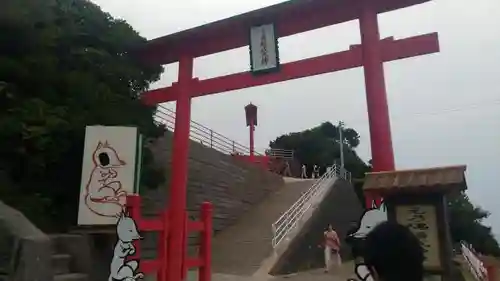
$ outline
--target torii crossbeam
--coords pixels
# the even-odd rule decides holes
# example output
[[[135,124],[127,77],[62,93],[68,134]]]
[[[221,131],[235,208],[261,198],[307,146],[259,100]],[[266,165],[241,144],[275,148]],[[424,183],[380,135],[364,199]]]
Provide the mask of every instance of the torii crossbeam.
[[[377,14],[395,10],[431,1],[427,0],[293,0],[286,2],[149,41],[137,52],[144,60],[162,64],[179,62],[178,81],[169,87],[150,91],[144,94],[143,99],[146,103],[155,104],[170,101],[176,101],[176,112],[169,202],[171,231],[168,245],[169,281],[180,281],[182,264],[183,238],[183,227],[186,205],[187,166],[191,102],[191,98],[290,80],[358,67],[364,67],[373,167],[374,171],[389,171],[395,169],[383,66],[385,62],[439,52],[438,34],[434,33],[397,40],[389,38],[380,41]],[[202,80],[193,77],[193,62],[195,58],[249,45],[249,31],[252,26],[273,23],[278,37],[283,37],[356,19],[360,21],[361,45],[352,46],[346,51],[288,63],[281,65],[279,72],[256,76],[246,72]]]

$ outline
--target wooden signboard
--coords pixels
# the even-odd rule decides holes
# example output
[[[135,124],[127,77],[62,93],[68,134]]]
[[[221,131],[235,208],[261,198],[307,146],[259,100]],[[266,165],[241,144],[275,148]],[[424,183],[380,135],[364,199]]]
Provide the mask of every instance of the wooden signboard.
[[[424,252],[424,267],[428,270],[441,270],[442,267],[440,257],[440,250],[436,212],[436,207],[432,205],[400,205],[396,207],[396,218],[397,222],[408,227],[415,235],[419,239]]]
[[[441,280],[446,281],[454,281],[452,274],[452,259],[453,255],[447,205],[447,194],[466,190],[465,174],[466,166],[452,166],[448,167],[438,167],[434,168],[368,173],[363,188],[366,193],[382,196],[387,207],[388,220],[397,222],[408,227],[420,241],[424,252],[425,281]]]

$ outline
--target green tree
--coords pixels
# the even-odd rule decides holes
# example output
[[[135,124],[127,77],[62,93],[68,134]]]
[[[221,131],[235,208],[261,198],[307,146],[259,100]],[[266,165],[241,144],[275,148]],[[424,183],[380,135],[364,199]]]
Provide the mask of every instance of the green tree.
[[[280,136],[270,143],[270,148],[277,148],[294,150],[294,155],[300,163],[311,167],[316,164],[322,167],[331,166],[335,161],[340,164],[340,148],[338,127],[329,122],[325,122],[311,129],[300,132],[296,132]],[[353,128],[343,128],[344,150],[344,158],[345,168],[352,173],[353,178],[364,178],[365,173],[370,170],[370,166],[365,163],[357,154],[355,149],[359,144],[359,135]]]
[[[64,228],[76,222],[76,218],[85,126],[94,124],[107,125],[126,125],[137,126],[146,137],[156,137],[164,131],[152,118],[156,108],[142,104],[138,98],[140,93],[146,89],[150,83],[158,79],[163,67],[159,65],[146,65],[136,58],[128,54],[129,49],[146,41],[124,21],[112,18],[89,0],[3,0],[0,13],[0,125],[0,199],[22,211],[44,229]],[[161,174],[150,167],[151,155],[146,154],[143,185],[154,186],[161,181]]]
[[[487,255],[500,256],[500,247],[492,232],[491,227],[488,227],[482,224],[483,220],[487,218],[490,214],[490,213],[472,204],[466,194],[464,192],[450,196],[448,203],[450,219],[450,228],[453,240],[456,244],[461,241],[465,241],[472,245],[477,251]]]
[[[302,164],[306,164],[311,170],[314,164],[324,167],[331,166],[335,162],[340,163],[340,153],[339,132],[338,127],[329,122],[324,122],[318,126],[301,132],[296,132],[280,136],[270,143],[270,148],[277,148],[294,150],[295,158]],[[371,165],[367,165],[357,154],[355,149],[359,144],[360,136],[354,129],[343,127],[342,132],[344,143],[344,160],[345,168],[350,172],[352,176],[356,192],[361,202],[365,202],[362,190],[363,181],[365,174],[371,170]]]

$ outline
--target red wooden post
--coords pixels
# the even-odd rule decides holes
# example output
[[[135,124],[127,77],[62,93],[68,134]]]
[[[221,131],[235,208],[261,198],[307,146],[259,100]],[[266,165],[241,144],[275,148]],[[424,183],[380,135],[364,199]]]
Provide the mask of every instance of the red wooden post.
[[[497,279],[497,267],[496,267],[494,259],[488,256],[483,256],[479,255],[479,257],[483,263],[485,270],[486,268],[487,280],[490,281],[496,281]]]
[[[166,275],[168,268],[167,256],[168,254],[168,235],[169,231],[168,218],[168,211],[164,210],[161,214],[160,220],[163,222],[163,229],[158,232],[158,253],[157,260],[161,263],[158,271],[157,272],[157,281],[166,281],[167,275]]]
[[[181,276],[182,280],[185,280],[186,276],[187,276],[188,266],[186,262],[188,258],[187,247],[188,249],[188,237],[189,233],[188,226],[188,222],[189,218],[187,212],[185,216],[184,224],[183,228],[185,233],[182,245],[184,250],[183,253],[182,262],[183,260],[182,269],[182,274]]]
[[[250,146],[250,152],[249,159],[251,163],[254,163],[255,159],[254,154],[254,135],[255,127],[257,124],[257,106],[256,106],[251,103],[246,106],[245,107],[246,123],[249,128]]]
[[[395,169],[388,105],[387,102],[383,63],[381,56],[380,39],[377,15],[369,1],[365,1],[361,8],[360,18],[359,19],[361,35],[361,42],[363,66],[365,79],[366,95],[369,122],[373,167],[373,171],[390,171]],[[381,200],[379,196],[371,194],[367,194],[366,199],[366,208],[370,208],[374,199],[379,204]]]
[[[250,148],[250,160],[253,164],[254,160],[254,137],[255,125],[252,123],[249,128]]]
[[[211,202],[204,202],[201,207],[201,220],[204,225],[202,232],[200,236],[201,241],[200,246],[200,258],[203,262],[199,270],[198,281],[211,281],[211,256],[212,248],[211,250],[212,242],[212,213],[213,211]]]
[[[126,203],[127,209],[131,218],[138,224],[141,219],[141,197],[138,195],[128,195],[126,199]],[[134,241],[133,244],[135,248],[135,252],[134,255],[130,256],[129,259],[134,260],[140,260],[141,254],[140,241]]]
[[[188,168],[189,139],[190,127],[191,96],[193,68],[193,57],[181,56],[179,60],[179,70],[177,90],[178,94],[176,105],[176,112],[171,173],[172,177],[170,186],[169,209],[170,220],[168,248],[168,270],[167,272],[169,281],[181,281],[183,261],[183,241],[185,233],[183,228],[186,209],[186,192]]]
[[[496,281],[496,266],[495,266],[491,264],[487,264],[486,267],[488,281]]]

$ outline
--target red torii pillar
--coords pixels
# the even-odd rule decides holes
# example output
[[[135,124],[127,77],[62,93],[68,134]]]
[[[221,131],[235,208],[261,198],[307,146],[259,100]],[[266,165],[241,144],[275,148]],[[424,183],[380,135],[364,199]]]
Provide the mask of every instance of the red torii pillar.
[[[359,20],[361,39],[361,44],[367,103],[371,145],[373,171],[390,171],[395,170],[395,163],[392,142],[391,130],[389,112],[387,99],[383,63],[381,56],[380,39],[377,14],[373,9],[371,5],[362,5]],[[377,207],[381,204],[382,198],[376,195],[365,194],[366,206],[369,209],[372,205],[374,199]]]
[[[186,190],[188,173],[187,172],[188,167],[190,123],[191,107],[191,97],[193,73],[193,64],[194,58],[189,56],[181,56],[179,59],[179,65],[176,108],[175,128],[173,138],[172,157],[173,161],[170,186],[169,215],[164,217],[171,226],[169,235],[167,259],[168,263],[167,280],[171,280],[180,281],[182,276],[184,251],[184,226],[186,214],[187,195]]]

